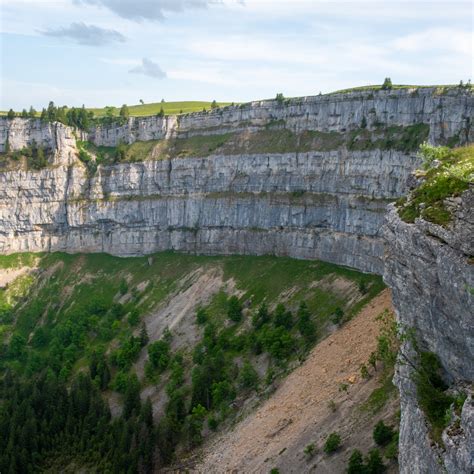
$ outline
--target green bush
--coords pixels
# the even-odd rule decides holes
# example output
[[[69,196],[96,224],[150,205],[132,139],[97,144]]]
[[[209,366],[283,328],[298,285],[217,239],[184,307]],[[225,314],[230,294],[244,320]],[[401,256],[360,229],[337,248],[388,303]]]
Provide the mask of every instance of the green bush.
[[[196,313],[196,320],[199,325],[204,325],[207,321],[208,319],[208,315],[205,309],[201,307],[199,307]]]
[[[275,310],[274,319],[273,323],[276,327],[281,326],[288,330],[292,329],[293,323],[293,317],[291,311],[287,311],[284,305],[280,303],[277,306]]]
[[[417,396],[419,404],[433,429],[432,433],[436,440],[440,440],[442,431],[447,424],[446,413],[450,406],[455,400],[453,397],[443,392],[448,388],[441,376],[441,365],[437,356],[431,352],[420,352],[418,360],[418,369],[415,375],[415,381],[417,389]]]
[[[352,453],[349,459],[348,467],[347,472],[349,474],[367,474],[366,466],[364,464],[362,453],[356,449]]]
[[[259,378],[258,374],[250,362],[246,360],[243,365],[240,371],[239,375],[238,382],[241,388],[249,390],[254,390],[258,388]]]
[[[341,438],[339,434],[335,432],[332,432],[328,437],[325,442],[324,447],[323,449],[326,454],[331,454],[338,450],[341,445]]]
[[[316,447],[315,447],[314,443],[309,443],[304,449],[304,453],[308,458],[312,458],[314,455],[316,451]]]
[[[169,343],[163,340],[159,340],[152,343],[148,345],[148,353],[149,359],[153,367],[160,372],[162,372],[168,368],[171,359],[170,352],[170,347]]]
[[[380,474],[385,473],[386,467],[383,463],[382,458],[378,449],[372,449],[369,453],[366,459],[366,470],[367,474]]]
[[[259,307],[255,315],[253,316],[252,321],[253,326],[255,329],[259,329],[264,325],[269,322],[271,318],[266,304],[262,303]]]
[[[298,317],[298,321],[297,323],[298,329],[302,336],[309,342],[313,342],[316,338],[316,327],[314,323],[311,318],[308,308],[304,301],[300,303],[297,315]]]
[[[331,317],[331,320],[333,324],[339,324],[342,320],[344,316],[344,312],[341,307],[337,307],[335,311]]]
[[[397,460],[398,456],[398,443],[399,439],[398,434],[396,431],[395,433],[392,440],[387,446],[385,450],[384,455],[387,459],[392,460]]]
[[[392,427],[385,424],[383,420],[380,420],[375,426],[373,433],[373,438],[376,444],[380,446],[384,446],[390,443],[394,437],[395,433]]]
[[[227,315],[230,320],[234,322],[240,322],[242,318],[242,306],[237,296],[236,297],[235,295],[230,297],[227,304],[228,306],[227,311]]]

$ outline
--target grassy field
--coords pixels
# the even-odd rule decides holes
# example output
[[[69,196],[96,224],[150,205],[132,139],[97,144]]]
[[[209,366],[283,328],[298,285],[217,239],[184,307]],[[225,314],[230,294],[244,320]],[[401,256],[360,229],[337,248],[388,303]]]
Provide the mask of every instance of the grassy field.
[[[417,88],[432,88],[445,89],[457,87],[458,85],[454,84],[442,85],[437,84],[435,85],[415,85],[393,84],[390,90],[410,89]],[[327,95],[352,92],[363,91],[375,91],[382,90],[382,85],[367,85],[365,86],[361,86],[350,88],[338,90],[330,93]]]
[[[159,114],[163,107],[165,115],[172,115],[183,114],[202,111],[203,109],[210,110],[212,102],[208,101],[178,101],[174,102],[161,102],[146,104],[129,105],[130,116],[147,116]],[[106,108],[87,108],[87,110],[92,111],[96,117],[100,117],[105,116]],[[218,102],[216,106],[223,107],[231,104],[231,102]],[[114,114],[118,116],[121,106],[121,105],[115,107]],[[7,111],[0,111],[0,116],[7,114]],[[40,111],[35,115],[40,116]],[[21,112],[17,111],[17,115]]]
[[[130,116],[142,116],[157,115],[163,107],[165,115],[172,115],[202,111],[203,109],[210,110],[211,108],[211,102],[203,101],[181,101],[177,102],[161,102],[146,104],[133,105],[129,106]],[[94,115],[99,117],[105,115],[105,108],[87,108],[94,113]],[[232,104],[229,102],[216,103],[220,107]],[[117,106],[115,111],[118,116],[120,106]]]

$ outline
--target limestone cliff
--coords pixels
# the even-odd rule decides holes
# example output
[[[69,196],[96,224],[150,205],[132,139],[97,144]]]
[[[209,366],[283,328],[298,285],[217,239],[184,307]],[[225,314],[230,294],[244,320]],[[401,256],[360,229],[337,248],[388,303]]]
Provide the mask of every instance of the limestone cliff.
[[[367,91],[276,101],[265,101],[181,116],[130,118],[126,124],[98,126],[86,132],[75,131],[60,124],[20,119],[0,120],[0,149],[18,150],[34,142],[52,150],[51,166],[38,171],[20,169],[0,171],[0,252],[59,250],[71,252],[107,252],[118,255],[135,255],[168,249],[209,254],[245,253],[287,255],[299,258],[317,258],[371,272],[382,273],[383,244],[379,232],[387,203],[405,194],[407,178],[418,162],[416,153],[404,145],[429,137],[431,141],[443,143],[449,140],[461,143],[471,140],[472,94],[455,89],[441,93],[435,89],[421,88],[411,90]],[[99,146],[153,140],[160,143],[211,135],[225,136],[228,142],[222,153],[211,149],[202,156],[184,157],[172,152],[164,159],[155,159],[153,153],[143,162],[102,165],[92,174],[77,158],[76,137]],[[285,153],[278,152],[279,142],[246,152],[245,139],[271,133],[276,137],[284,131],[295,137],[294,145],[285,143]],[[316,141],[300,147],[304,132],[316,134]],[[239,140],[245,145],[236,147]]]
[[[404,330],[414,334],[402,346],[396,377],[401,399],[400,452],[400,472],[408,474],[425,473],[470,473],[474,468],[474,404],[472,396],[472,382],[474,378],[474,318],[473,308],[474,268],[472,264],[474,225],[474,192],[472,188],[457,198],[448,199],[453,221],[445,228],[419,218],[413,223],[406,223],[399,216],[396,208],[391,206],[384,229],[386,245],[384,278],[393,291],[393,300],[399,322]],[[458,413],[452,413],[440,441],[434,438],[427,416],[420,405],[416,380],[418,351],[428,351],[437,355],[443,371],[443,377],[449,386],[449,392],[454,394],[460,389],[468,395]]]

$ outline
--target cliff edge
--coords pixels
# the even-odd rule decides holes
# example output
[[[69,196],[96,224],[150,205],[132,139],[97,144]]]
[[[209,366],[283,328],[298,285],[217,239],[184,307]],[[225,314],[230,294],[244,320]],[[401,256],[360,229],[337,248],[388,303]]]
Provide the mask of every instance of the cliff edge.
[[[433,161],[433,165],[424,175],[406,201],[390,206],[383,231],[386,243],[384,278],[392,290],[394,305],[404,340],[399,357],[395,380],[400,390],[401,408],[400,441],[400,473],[471,473],[474,467],[474,412],[473,391],[474,369],[474,268],[473,264],[474,246],[474,190],[473,186],[474,150],[473,146],[453,151],[444,149]]]

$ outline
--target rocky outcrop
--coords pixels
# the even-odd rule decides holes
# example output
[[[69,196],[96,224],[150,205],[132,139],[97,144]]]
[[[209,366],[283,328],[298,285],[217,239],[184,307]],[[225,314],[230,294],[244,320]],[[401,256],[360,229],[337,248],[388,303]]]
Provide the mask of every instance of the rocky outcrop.
[[[472,397],[472,383],[474,379],[474,268],[471,261],[474,251],[474,210],[473,204],[474,192],[471,188],[458,198],[450,199],[453,221],[447,229],[419,219],[413,224],[407,224],[400,219],[394,205],[390,209],[383,231],[386,243],[384,278],[392,290],[394,304],[399,322],[404,329],[412,329],[419,349],[435,353],[438,357],[443,368],[445,379],[453,391],[461,386],[469,395],[462,408],[460,416],[454,416],[442,436],[444,446],[433,442],[427,420],[417,401],[417,391],[413,378],[415,369],[408,361],[416,361],[413,345],[409,338],[403,345],[396,377],[401,399],[400,452],[400,473],[470,473],[474,468],[473,446],[474,404]]]
[[[57,122],[45,122],[38,119],[27,119],[17,118],[10,120],[1,117],[0,122],[0,153],[5,151],[7,143],[9,148],[14,151],[20,150],[34,144],[44,147],[52,156],[51,165],[71,165],[77,161],[76,132],[71,128]]]

